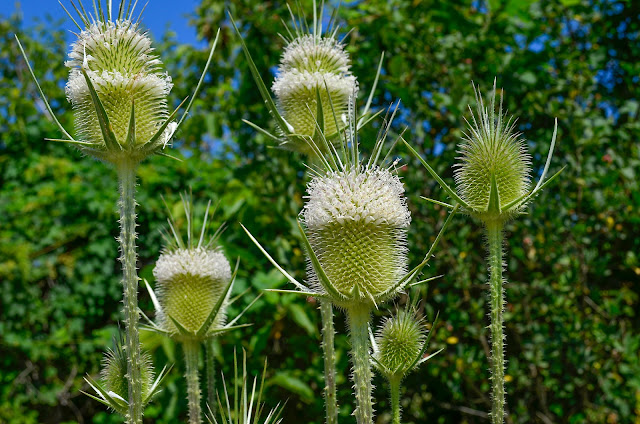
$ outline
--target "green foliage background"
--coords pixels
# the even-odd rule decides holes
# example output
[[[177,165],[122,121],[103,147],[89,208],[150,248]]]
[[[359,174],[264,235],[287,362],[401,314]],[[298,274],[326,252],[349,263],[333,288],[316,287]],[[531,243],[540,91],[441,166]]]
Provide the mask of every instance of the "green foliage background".
[[[551,139],[554,116],[559,120],[559,142],[552,170],[569,165],[559,180],[535,201],[528,214],[509,225],[506,325],[509,423],[640,423],[640,244],[639,135],[640,31],[638,2],[600,0],[452,2],[409,0],[344,1],[339,16],[344,28],[355,28],[346,41],[363,94],[370,90],[380,52],[386,52],[383,74],[373,105],[385,109],[393,99],[402,99],[402,114],[393,125],[398,132],[407,125],[406,138],[429,158],[438,171],[449,177],[472,94],[471,79],[488,91],[495,75],[505,91],[507,108],[518,116],[538,173]],[[101,356],[121,318],[121,290],[117,255],[116,182],[114,170],[65,146],[42,140],[60,135],[44,111],[12,35],[19,34],[65,126],[73,127],[64,93],[66,45],[56,23],[33,27],[6,16],[0,24],[0,423],[114,423],[120,421],[78,391],[88,389],[81,376],[98,372]],[[145,162],[139,172],[140,275],[152,282],[152,268],[162,246],[159,228],[166,222],[161,194],[177,212],[180,192],[190,188],[203,207],[209,197],[221,203],[215,220],[230,225],[222,238],[228,257],[242,259],[238,291],[251,288],[244,305],[262,289],[287,286],[246,237],[237,223],[245,224],[289,270],[304,279],[305,262],[294,221],[303,204],[305,173],[300,157],[271,147],[267,141],[241,122],[242,117],[268,128],[271,124],[224,11],[229,9],[238,21],[265,81],[271,81],[284,42],[277,36],[287,15],[284,1],[203,1],[192,17],[200,34],[209,40],[222,25],[222,41],[207,81],[190,119],[178,135],[172,153],[184,159],[180,162],[159,156]],[[458,216],[439,249],[427,275],[445,275],[420,291],[426,316],[441,315],[432,349],[447,348],[406,382],[404,416],[406,423],[483,423],[490,408],[484,243],[479,223]],[[299,297],[265,294],[244,318],[255,326],[221,338],[218,348],[220,368],[229,372],[234,348],[248,350],[251,370],[257,374],[265,357],[269,359],[268,404],[289,399],[283,422],[323,423],[322,374],[317,304]],[[397,149],[414,220],[409,238],[414,263],[425,252],[444,219],[445,211],[421,201],[420,196],[442,198],[443,192],[402,147]],[[147,422],[171,423],[186,417],[181,352],[173,343],[145,333],[144,346],[153,352],[156,368],[168,362],[176,363],[164,390],[146,412]],[[207,53],[176,43],[170,33],[157,46],[175,83],[172,98],[176,104],[192,91]],[[353,422],[344,319],[337,313],[340,421]],[[386,385],[377,379],[378,422],[388,422]],[[372,145],[377,127],[361,134],[364,150]],[[141,308],[151,315],[150,297],[141,291]]]

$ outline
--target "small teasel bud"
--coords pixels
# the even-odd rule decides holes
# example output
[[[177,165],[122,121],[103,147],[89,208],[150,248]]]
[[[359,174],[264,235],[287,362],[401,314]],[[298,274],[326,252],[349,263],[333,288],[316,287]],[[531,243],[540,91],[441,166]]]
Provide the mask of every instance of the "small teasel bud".
[[[515,131],[516,119],[507,116],[502,107],[502,93],[500,97],[500,104],[496,111],[496,85],[494,80],[494,88],[489,105],[486,107],[479,90],[475,88],[477,105],[476,114],[472,114],[472,119],[459,150],[460,157],[454,173],[459,196],[467,205],[470,213],[485,221],[505,221],[518,213],[524,204],[505,210],[505,206],[512,205],[528,193],[530,182],[530,157],[520,133]]]
[[[325,137],[331,138],[346,125],[350,98],[355,96],[358,86],[356,78],[350,73],[350,59],[343,46],[335,37],[335,32],[327,36],[312,34],[299,34],[287,44],[278,69],[279,73],[272,86],[280,110],[283,117],[291,127],[291,132],[298,135],[314,136],[316,134],[318,118],[317,113],[318,107],[316,99],[320,98],[324,126],[323,133]]]
[[[403,378],[415,366],[423,352],[427,332],[424,320],[417,317],[414,311],[399,310],[396,315],[385,319],[376,334],[375,341],[377,346],[374,352],[374,363],[377,369],[388,378]]]
[[[169,142],[176,127],[176,123],[167,123],[169,116],[167,97],[172,87],[171,78],[162,69],[162,64],[151,45],[151,40],[130,17],[125,16],[114,21],[108,20],[103,16],[99,19],[90,21],[89,17],[81,16],[86,26],[72,45],[66,66],[70,68],[69,79],[66,86],[66,95],[74,110],[77,130],[82,142],[78,144],[83,151],[103,160],[115,163],[125,157],[138,162],[163,147]],[[106,115],[108,126],[104,121]]]
[[[309,183],[307,200],[302,215],[311,247],[327,277],[340,294],[357,302],[386,301],[380,296],[396,294],[387,292],[407,273],[407,256],[406,233],[411,220],[404,195],[404,187],[398,176],[390,169],[374,165],[367,167],[359,165],[318,175]],[[308,269],[312,284],[321,289],[313,264],[309,263]]]
[[[119,341],[114,340],[114,349],[108,349],[104,356],[100,375],[103,386],[110,394],[119,396],[123,400],[128,400],[128,382],[126,378],[127,370],[127,357],[124,351],[124,339],[122,336]],[[141,374],[143,399],[147,398],[151,390],[154,380],[154,372],[152,364],[151,357],[148,352],[142,352],[140,357],[141,363]]]

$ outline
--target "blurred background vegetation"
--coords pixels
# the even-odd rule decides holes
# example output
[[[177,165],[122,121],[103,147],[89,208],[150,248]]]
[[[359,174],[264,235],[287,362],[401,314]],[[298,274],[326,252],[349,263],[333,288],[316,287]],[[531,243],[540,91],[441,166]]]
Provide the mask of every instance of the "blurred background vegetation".
[[[374,106],[386,109],[393,100],[402,99],[401,117],[394,122],[396,132],[408,127],[407,137],[449,181],[468,103],[473,103],[472,79],[488,92],[496,75],[533,155],[534,172],[539,175],[551,137],[554,117],[559,119],[559,141],[551,171],[569,165],[558,181],[533,203],[528,214],[509,225],[506,320],[508,423],[640,423],[640,192],[639,188],[640,2],[601,0],[450,2],[421,0],[343,1],[339,15],[349,49],[363,94],[371,87],[380,53],[387,52]],[[12,34],[18,33],[64,125],[74,125],[64,93],[66,40],[56,21],[36,26],[15,16],[3,16],[0,25],[0,423],[117,423],[118,419],[78,391],[88,389],[81,377],[98,372],[103,351],[116,331],[121,314],[120,268],[117,263],[116,180],[114,170],[62,145],[42,139],[59,136],[36,93]],[[191,189],[203,208],[208,198],[221,202],[215,220],[229,225],[221,240],[229,257],[242,259],[238,291],[252,288],[243,305],[262,289],[287,286],[237,225],[244,223],[290,271],[304,279],[305,263],[295,220],[303,204],[305,173],[300,157],[277,149],[241,121],[242,117],[268,128],[271,124],[224,10],[235,15],[264,80],[271,81],[283,46],[281,18],[288,19],[285,1],[202,1],[191,18],[200,35],[209,41],[221,25],[221,41],[213,66],[190,119],[176,137],[173,152],[182,162],[156,156],[141,166],[139,182],[140,276],[153,282],[152,269],[162,246],[159,230],[167,219],[160,195],[178,212],[180,191]],[[489,394],[484,242],[479,224],[463,217],[455,218],[427,274],[444,276],[419,290],[426,318],[441,314],[432,349],[446,349],[406,381],[404,416],[406,423],[488,423]],[[318,305],[311,299],[273,294],[264,295],[243,319],[256,325],[219,339],[219,368],[229,372],[234,348],[247,350],[252,373],[257,374],[268,357],[268,405],[288,399],[284,423],[323,423],[322,380]],[[419,196],[442,198],[444,193],[405,150],[398,147],[413,220],[409,240],[414,263],[426,251],[447,212],[421,200]],[[146,411],[146,422],[173,423],[186,415],[181,352],[172,342],[144,333],[145,347],[152,351],[157,369],[167,362],[176,363],[161,394]],[[157,48],[175,82],[172,98],[176,104],[191,92],[208,52],[177,44],[175,34],[157,34]],[[336,314],[341,422],[353,422],[344,318]],[[377,378],[378,422],[388,422],[386,385]],[[372,146],[379,122],[361,134],[364,151]],[[151,315],[149,294],[141,290],[141,308]],[[388,305],[378,315],[385,316],[394,305]]]

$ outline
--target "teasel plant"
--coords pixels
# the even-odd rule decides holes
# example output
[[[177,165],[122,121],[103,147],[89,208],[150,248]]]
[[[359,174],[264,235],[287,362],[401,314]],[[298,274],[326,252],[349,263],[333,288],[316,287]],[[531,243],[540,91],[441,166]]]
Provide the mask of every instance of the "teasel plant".
[[[484,226],[488,248],[489,280],[490,328],[492,345],[490,363],[492,398],[491,420],[493,424],[504,424],[506,397],[504,385],[505,359],[504,349],[505,343],[503,316],[505,302],[503,269],[505,265],[503,246],[504,242],[504,225],[525,212],[529,203],[563,171],[564,167],[546,180],[555,146],[557,133],[557,118],[547,159],[538,182],[531,188],[531,160],[521,133],[516,131],[516,120],[513,116],[509,117],[503,109],[503,93],[500,94],[500,103],[496,104],[496,79],[493,88],[488,106],[484,101],[479,89],[473,84],[476,101],[476,112],[469,106],[471,121],[466,120],[468,127],[459,149],[458,163],[453,166],[456,189],[451,188],[418,153],[406,142],[407,147],[452,199],[452,204],[431,199],[425,199],[451,209],[460,207],[460,212],[480,220]]]
[[[139,163],[153,154],[168,155],[164,152],[174,134],[185,120],[207,72],[217,43],[217,35],[200,79],[188,104],[186,99],[171,113],[168,107],[168,96],[172,87],[171,77],[162,70],[162,63],[152,46],[151,39],[141,26],[140,21],[143,9],[136,17],[137,0],[122,0],[115,15],[112,1],[92,0],[93,10],[88,12],[81,0],[71,3],[78,16],[78,21],[62,6],[78,29],[77,38],[72,44],[66,66],[70,69],[66,89],[66,95],[73,108],[78,137],[74,138],[59,122],[41,88],[24,50],[16,35],[16,40],[47,111],[64,137],[46,140],[67,143],[79,149],[82,153],[114,166],[117,172],[119,187],[120,256],[123,272],[123,296],[126,343],[124,350],[127,358],[128,398],[129,409],[126,419],[129,424],[142,423],[143,403],[141,372],[141,360],[138,325],[138,292],[135,197],[136,175]],[[178,111],[187,102],[181,117],[177,119]]]
[[[84,392],[84,394],[101,403],[121,415],[126,416],[128,412],[128,382],[126,378],[128,361],[125,352],[125,336],[120,332],[117,337],[113,338],[113,349],[109,348],[104,355],[99,382],[88,375],[84,379],[94,391],[96,395]],[[141,351],[140,362],[140,373],[142,385],[142,394],[143,408],[161,391],[161,383],[172,368],[165,366],[154,380],[154,370],[149,352]]]
[[[267,367],[266,360],[258,385],[258,376],[254,377],[253,382],[250,381],[246,366],[247,354],[243,349],[242,370],[240,375],[237,352],[234,351],[234,378],[232,386],[228,386],[224,375],[222,372],[223,394],[222,399],[218,391],[216,394],[218,415],[213,411],[210,404],[207,419],[210,424],[280,424],[282,420],[281,416],[286,403],[279,403],[272,409],[267,412],[262,401]],[[233,398],[229,393],[233,392]]]
[[[220,227],[210,236],[208,225],[211,200],[207,205],[200,229],[197,232],[193,214],[193,202],[190,195],[183,194],[181,198],[187,227],[184,235],[168,207],[168,228],[162,232],[166,243],[153,271],[156,282],[156,291],[144,280],[155,310],[156,323],[144,315],[147,324],[146,329],[169,337],[182,345],[185,357],[185,377],[187,385],[189,414],[189,424],[197,424],[202,422],[202,399],[198,366],[201,347],[216,337],[231,331],[249,326],[251,324],[236,324],[244,314],[260,297],[256,297],[240,314],[228,321],[227,308],[245,293],[234,298],[230,298],[238,268],[239,260],[233,273],[229,262],[218,245],[217,241],[224,227]],[[213,387],[214,361],[212,357],[206,359],[209,390]]]
[[[322,165],[322,155],[329,153],[322,140],[332,143],[344,136],[350,117],[350,99],[355,98],[358,91],[358,80],[350,71],[351,61],[342,40],[338,40],[339,27],[336,23],[337,7],[333,12],[326,29],[323,24],[324,0],[319,7],[313,0],[313,21],[309,24],[300,3],[296,1],[297,17],[289,4],[287,4],[291,19],[291,27],[282,21],[286,32],[280,35],[286,44],[278,68],[278,74],[272,85],[275,101],[271,96],[232,17],[231,21],[239,37],[252,74],[267,107],[276,124],[276,135],[247,120],[243,121],[285,149],[303,154],[310,165]],[[324,357],[326,424],[337,424],[338,415],[335,361],[333,307],[330,302],[320,300],[322,345]],[[370,108],[381,70],[384,55],[382,53],[370,93],[357,125],[358,129],[370,122],[382,112],[370,113]]]
[[[322,159],[321,164],[313,169],[314,176],[307,186],[307,200],[298,222],[308,259],[308,285],[300,283],[277,263],[245,227],[247,234],[273,265],[295,286],[297,290],[272,290],[279,292],[296,293],[317,298],[345,311],[350,332],[352,369],[356,406],[354,413],[358,424],[373,424],[371,352],[369,326],[372,311],[384,303],[393,299],[406,288],[427,281],[411,282],[426,266],[450,220],[451,214],[447,219],[426,256],[417,266],[409,270],[408,265],[406,234],[411,218],[404,194],[404,187],[395,170],[396,160],[387,166],[391,150],[382,158],[382,151],[389,133],[390,125],[397,110],[397,105],[390,117],[388,112],[368,160],[361,159],[357,139],[356,113],[351,114],[350,127],[343,137],[339,146],[335,146],[325,138],[321,138],[322,148],[310,140],[310,146]],[[324,148],[332,153],[325,156],[319,154]]]
[[[400,403],[401,389],[401,383],[404,377],[435,356],[443,350],[443,348],[429,355],[425,355],[438,320],[437,314],[428,332],[424,318],[418,318],[416,304],[410,301],[410,305],[403,309],[398,309],[394,315],[385,318],[375,334],[369,333],[372,345],[372,360],[374,368],[386,379],[389,385],[392,411],[392,424],[401,424],[401,407]]]

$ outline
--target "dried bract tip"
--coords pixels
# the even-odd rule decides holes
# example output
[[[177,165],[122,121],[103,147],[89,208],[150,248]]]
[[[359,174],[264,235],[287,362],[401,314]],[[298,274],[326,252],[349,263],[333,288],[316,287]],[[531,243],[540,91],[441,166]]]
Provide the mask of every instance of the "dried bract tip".
[[[495,104],[496,91],[495,84],[489,105],[485,106],[480,91],[476,90],[477,107],[475,115],[473,111],[469,127],[459,151],[460,155],[455,171],[455,178],[459,197],[466,202],[470,213],[485,221],[505,221],[518,213],[525,204],[520,204],[506,211],[504,207],[527,195],[530,183],[530,157],[520,133],[515,131],[516,120],[512,117],[507,117],[502,108],[502,94],[500,98],[500,106]]]

